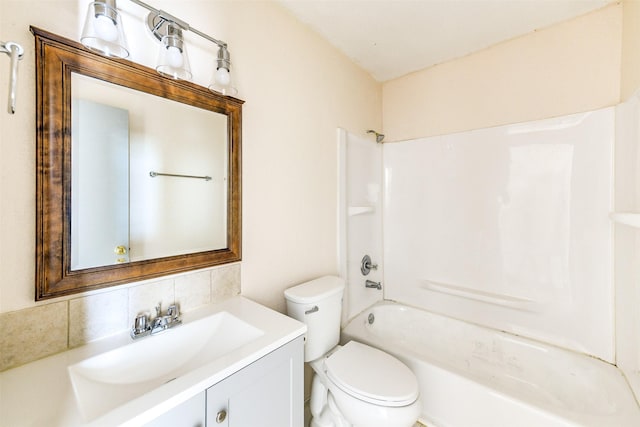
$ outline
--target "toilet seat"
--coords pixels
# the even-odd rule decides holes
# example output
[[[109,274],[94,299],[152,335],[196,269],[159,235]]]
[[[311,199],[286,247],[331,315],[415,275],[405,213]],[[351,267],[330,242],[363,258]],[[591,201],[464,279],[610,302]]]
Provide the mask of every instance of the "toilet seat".
[[[409,405],[416,401],[419,393],[417,379],[411,370],[396,358],[380,350],[354,341],[351,341],[325,359],[324,368],[328,378],[338,387],[346,393],[358,399],[380,406],[396,407]]]

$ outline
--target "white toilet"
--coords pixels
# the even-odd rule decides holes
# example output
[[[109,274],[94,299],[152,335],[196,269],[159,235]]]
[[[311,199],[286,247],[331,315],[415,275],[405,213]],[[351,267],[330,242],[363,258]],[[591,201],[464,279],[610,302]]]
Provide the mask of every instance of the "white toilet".
[[[312,384],[310,407],[313,418],[310,427],[412,427],[418,418],[421,411],[417,379],[409,368],[391,355],[367,345],[352,341],[342,346],[338,346],[344,282],[341,278],[326,276],[285,290],[288,315],[307,324],[305,347],[305,362],[309,362],[315,373]]]

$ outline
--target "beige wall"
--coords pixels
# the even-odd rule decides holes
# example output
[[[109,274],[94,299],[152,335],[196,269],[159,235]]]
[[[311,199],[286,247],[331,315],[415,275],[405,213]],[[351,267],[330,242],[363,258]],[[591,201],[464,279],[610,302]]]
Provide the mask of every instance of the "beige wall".
[[[622,18],[622,5],[614,4],[578,18],[508,41],[470,55],[451,61],[387,82],[383,86],[383,107],[384,131],[389,141],[395,141],[442,134],[551,117],[613,105],[619,101]]]
[[[623,3],[623,12],[622,53],[621,82],[621,100],[626,100],[636,91],[640,88],[640,0],[625,0]]]
[[[381,128],[381,85],[273,2],[253,2],[243,1],[213,2],[173,0],[149,2],[175,14],[197,28],[229,43],[241,98],[245,99],[243,130],[243,240],[242,293],[279,310],[284,310],[283,288],[317,275],[337,272],[336,247],[336,196],[337,178],[336,129],[339,125],[357,133],[370,128]],[[20,64],[18,110],[12,117],[5,112],[7,79],[5,55],[0,58],[0,130],[0,304],[0,314],[34,306],[35,184],[35,99],[33,38],[27,27],[33,25],[77,40],[88,1],[18,1],[0,0],[0,40],[14,40],[26,48],[25,58]],[[120,0],[132,50],[132,60],[153,66],[156,48],[137,22],[147,14],[143,9],[125,0]],[[216,50],[214,46],[191,36],[190,55],[195,81],[206,86]]]
[[[252,85],[246,87],[243,190],[244,198],[242,291],[245,295],[284,311],[283,289],[293,284],[323,274],[337,274],[337,126],[359,134],[374,126],[382,127],[381,110],[381,86],[316,35],[269,3],[262,3],[259,11],[252,11],[253,6],[243,6],[243,16],[247,28],[260,28],[255,35],[246,38],[237,48],[236,62],[243,65],[241,79]],[[249,58],[245,51],[253,51],[256,55]]]

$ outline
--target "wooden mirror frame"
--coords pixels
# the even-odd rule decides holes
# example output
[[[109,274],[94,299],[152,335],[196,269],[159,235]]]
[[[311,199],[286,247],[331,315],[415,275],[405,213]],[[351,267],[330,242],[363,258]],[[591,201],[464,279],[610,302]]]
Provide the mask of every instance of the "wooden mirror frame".
[[[34,27],[29,27],[35,37],[36,95],[36,300],[40,300],[94,290],[107,287],[241,260],[241,125],[243,101],[213,93],[198,85],[184,81],[177,81],[161,76],[154,70],[126,60],[103,57],[85,48],[81,44]],[[228,136],[227,247],[222,249],[71,271],[71,77],[73,72],[164,98],[226,115]]]

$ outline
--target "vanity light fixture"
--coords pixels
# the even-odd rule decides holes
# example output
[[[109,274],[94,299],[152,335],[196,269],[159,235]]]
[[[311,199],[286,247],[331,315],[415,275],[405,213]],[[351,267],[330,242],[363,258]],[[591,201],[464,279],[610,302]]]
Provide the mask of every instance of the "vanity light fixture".
[[[122,58],[128,57],[129,53],[121,20],[120,14],[116,8],[116,4],[115,0],[103,0],[90,3],[87,13],[85,22],[80,40],[84,46],[101,54],[107,56]]]
[[[159,58],[156,69],[160,74],[176,79],[190,80],[192,76],[185,43],[183,37],[183,31],[189,31],[218,45],[216,64],[211,83],[208,87],[211,91],[231,96],[236,95],[237,91],[230,72],[231,68],[230,56],[226,42],[216,39],[192,27],[184,21],[164,11],[155,8],[139,0],[129,0],[150,11],[146,20],[146,24],[151,33],[161,42]],[[102,54],[110,56],[127,57],[129,53],[125,43],[118,53],[113,46],[122,33],[123,44],[124,38],[120,17],[115,5],[115,0],[101,0],[90,4],[84,31],[81,40],[84,45]]]

